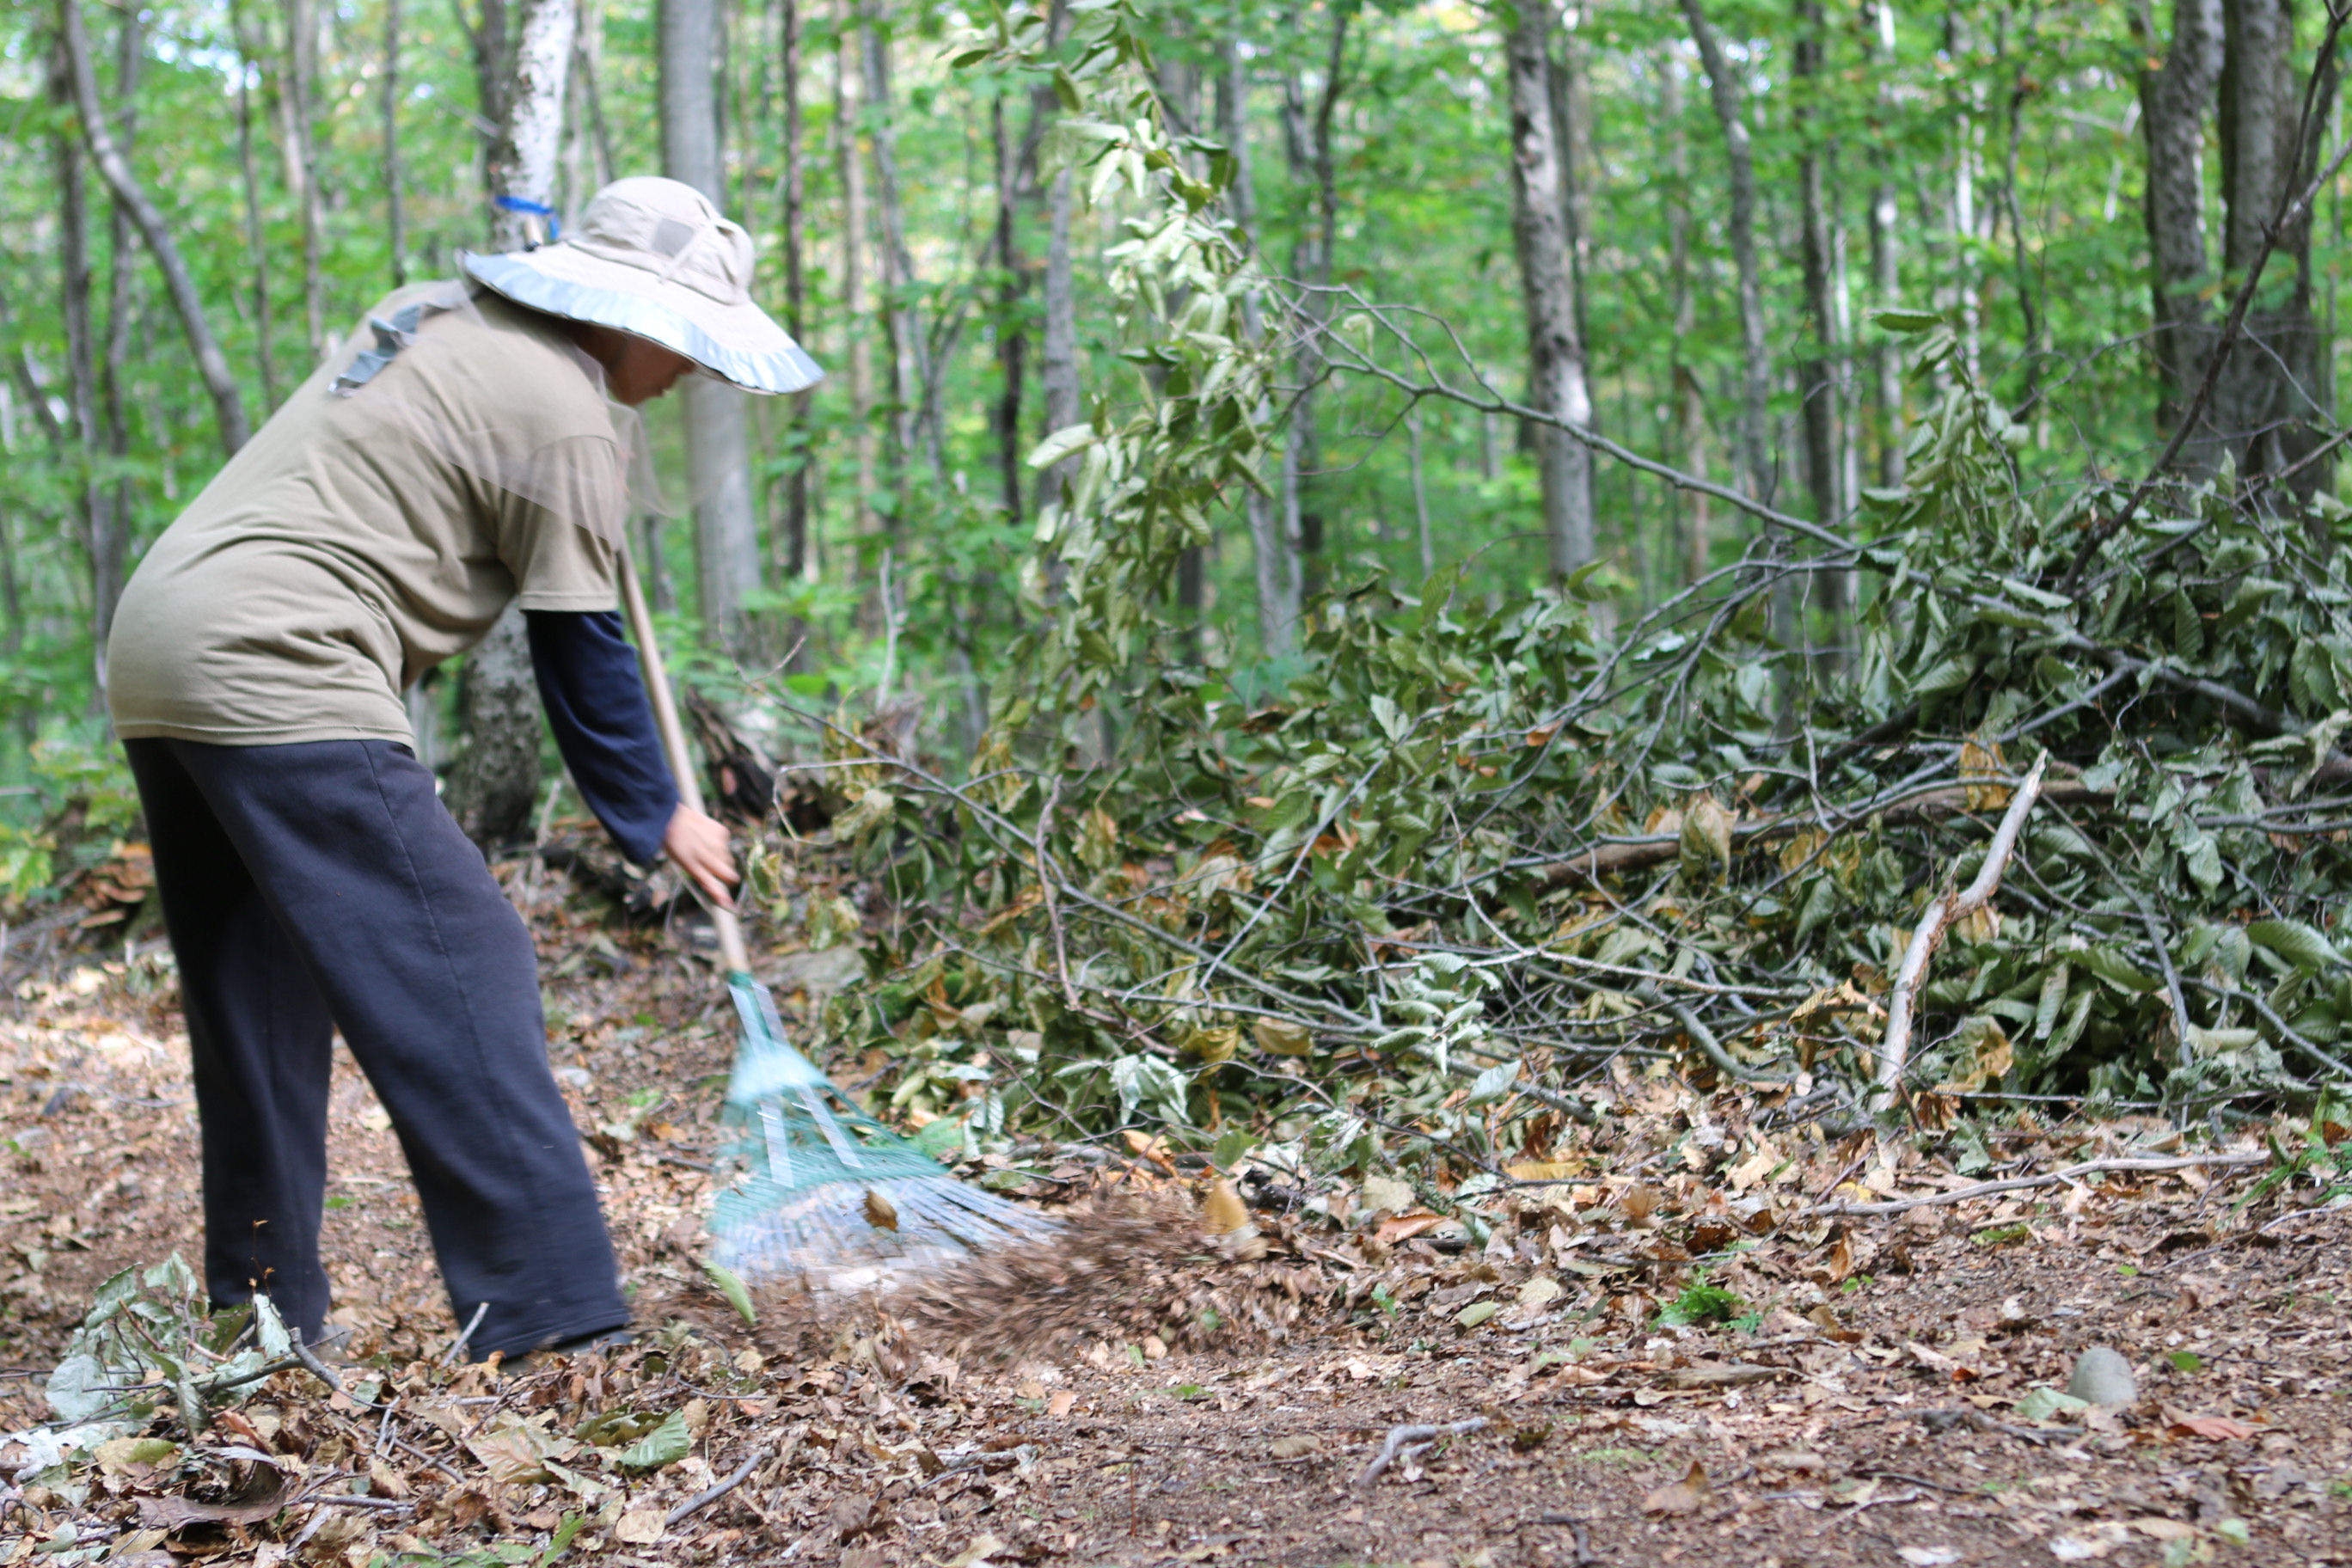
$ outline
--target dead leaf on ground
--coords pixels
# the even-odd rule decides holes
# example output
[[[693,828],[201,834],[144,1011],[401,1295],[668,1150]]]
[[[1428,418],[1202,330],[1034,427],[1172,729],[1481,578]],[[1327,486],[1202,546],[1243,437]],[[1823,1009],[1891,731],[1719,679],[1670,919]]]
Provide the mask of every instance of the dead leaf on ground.
[[[270,1468],[261,1489],[247,1500],[213,1504],[178,1496],[143,1497],[139,1500],[139,1519],[143,1528],[175,1531],[204,1522],[250,1524],[270,1517],[283,1508],[296,1483],[283,1472]]]
[[[1653,1491],[1645,1498],[1643,1507],[1645,1513],[1662,1516],[1679,1516],[1697,1513],[1711,1504],[1714,1496],[1710,1480],[1701,1463],[1694,1460],[1683,1479]]]
[[[1310,1433],[1290,1435],[1276,1438],[1270,1446],[1271,1454],[1276,1459],[1286,1460],[1298,1458],[1317,1452],[1322,1447],[1320,1436]]]
[[[613,1533],[616,1540],[627,1544],[648,1545],[656,1543],[662,1539],[666,1527],[665,1513],[659,1510],[640,1510],[624,1512],[614,1526]]]
[[[2168,1435],[2179,1437],[2190,1436],[2218,1441],[2252,1438],[2259,1435],[2259,1429],[2231,1417],[2217,1415],[2192,1415],[2166,1406],[2162,1410]]]

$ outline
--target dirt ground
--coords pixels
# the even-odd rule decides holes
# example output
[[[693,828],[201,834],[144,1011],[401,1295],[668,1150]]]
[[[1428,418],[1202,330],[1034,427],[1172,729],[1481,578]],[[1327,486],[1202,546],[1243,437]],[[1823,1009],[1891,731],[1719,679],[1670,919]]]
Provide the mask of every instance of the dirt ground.
[[[335,1397],[306,1372],[278,1373],[200,1443],[45,1482],[17,1432],[47,1418],[41,1382],[100,1283],[122,1267],[198,1252],[194,1115],[167,954],[151,943],[22,978],[0,1015],[0,1562],[467,1563],[1054,1563],[1542,1564],[2352,1563],[2352,1211],[2291,1184],[2242,1208],[2252,1167],[2107,1173],[1871,1219],[1822,1214],[1819,1202],[1922,1197],[2109,1156],[2176,1153],[2180,1139],[2159,1123],[2027,1124],[1994,1140],[1994,1166],[1965,1175],[1906,1146],[1825,1142],[1750,1098],[1625,1075],[1601,1132],[1561,1129],[1559,1182],[1497,1206],[1484,1239],[1346,1187],[1324,1199],[1342,1215],[1260,1211],[1256,1243],[1177,1245],[1152,1283],[1054,1352],[1003,1357],[866,1317],[817,1329],[747,1328],[702,1284],[699,1253],[714,1109],[732,1039],[707,967],[658,929],[618,930],[571,912],[542,879],[509,868],[539,926],[555,1062],[598,1173],[645,1338],[625,1352],[514,1371],[435,1364],[456,1333],[388,1121],[348,1060],[338,1068],[326,1248],[354,1356]],[[1033,1192],[1189,1193],[1192,1175],[1118,1147],[1114,1162],[1039,1150]],[[2052,1401],[2090,1346],[2121,1352],[2138,1396],[2113,1408]],[[173,1499],[250,1500],[265,1462],[303,1490],[261,1518],[182,1520]],[[766,962],[793,1014],[842,971],[841,955],[777,952]],[[625,1445],[677,1414],[685,1457],[639,1464]]]

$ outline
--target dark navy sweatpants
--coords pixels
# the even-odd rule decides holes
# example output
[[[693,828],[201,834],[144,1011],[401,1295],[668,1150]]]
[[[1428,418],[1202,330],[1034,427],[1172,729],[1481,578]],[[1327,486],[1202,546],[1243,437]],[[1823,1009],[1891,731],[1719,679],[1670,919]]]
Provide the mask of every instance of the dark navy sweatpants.
[[[455,1312],[462,1324],[488,1302],[469,1353],[515,1352],[625,1323],[614,1255],[573,1123],[550,1071],[531,940],[476,849],[436,797],[433,778],[406,747],[381,741],[237,747],[137,738],[126,743],[144,807],[165,921],[177,958],[202,1126],[206,1285],[215,1304],[268,1292],[287,1320],[315,1340],[330,1305],[320,1254],[332,1030],[338,1026],[391,1117],[408,1161]]]

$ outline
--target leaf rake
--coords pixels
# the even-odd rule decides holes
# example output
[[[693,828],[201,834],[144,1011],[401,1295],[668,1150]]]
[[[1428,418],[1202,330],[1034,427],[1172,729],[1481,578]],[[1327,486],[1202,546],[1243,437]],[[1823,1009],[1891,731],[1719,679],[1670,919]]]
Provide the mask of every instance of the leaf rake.
[[[721,1152],[721,1168],[733,1177],[718,1197],[710,1224],[716,1263],[751,1282],[799,1276],[814,1289],[840,1292],[884,1288],[976,1253],[1055,1234],[1060,1223],[1008,1198],[959,1182],[936,1162],[856,1106],[787,1040],[770,992],[753,977],[740,924],[731,910],[709,906],[740,1035],[721,1121],[735,1135]],[[634,567],[625,545],[621,552],[622,591],[653,708],[681,800],[699,812],[703,801]]]

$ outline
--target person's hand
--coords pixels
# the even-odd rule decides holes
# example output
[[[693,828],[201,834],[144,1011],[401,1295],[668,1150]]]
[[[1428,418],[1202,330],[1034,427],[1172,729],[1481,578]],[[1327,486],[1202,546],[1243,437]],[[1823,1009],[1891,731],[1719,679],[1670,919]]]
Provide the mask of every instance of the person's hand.
[[[730,854],[729,832],[722,824],[682,803],[676,809],[665,832],[664,849],[669,859],[717,905],[732,911],[734,904],[729,889],[740,880]]]

